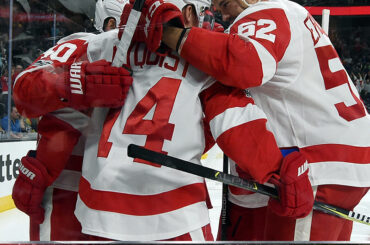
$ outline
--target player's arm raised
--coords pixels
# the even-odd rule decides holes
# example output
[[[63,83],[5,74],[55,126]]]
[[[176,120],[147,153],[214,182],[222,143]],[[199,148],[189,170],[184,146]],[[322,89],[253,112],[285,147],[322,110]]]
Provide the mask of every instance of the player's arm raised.
[[[228,34],[215,32],[195,27],[187,29],[172,26],[172,21],[167,19],[167,23],[161,23],[161,19],[150,18],[150,26],[159,26],[164,25],[164,28],[149,29],[148,33],[155,32],[155,35],[146,35],[146,42],[151,51],[157,51],[161,44],[164,43],[172,49],[177,51],[182,57],[194,66],[199,69],[214,77],[223,84],[244,89],[261,85],[272,78],[276,70],[277,64],[282,58],[290,41],[291,31],[286,15],[282,9],[266,9],[243,15],[232,26]],[[165,5],[170,5],[168,2],[157,3],[162,7],[158,7],[151,12],[154,17],[160,10],[163,15],[167,13]],[[162,42],[158,42],[159,37]],[[151,2],[147,0],[146,4]]]
[[[271,79],[276,70],[277,62],[281,60],[285,52],[287,46],[290,40],[290,29],[289,24],[283,11],[278,9],[272,10],[272,9],[260,11],[244,16],[233,25],[230,30],[230,34],[210,32],[206,30],[197,28],[192,28],[184,39],[179,41],[183,43],[182,49],[178,50],[181,56],[199,69],[213,76],[224,84],[240,88],[245,88],[259,86]],[[165,32],[163,39],[165,43],[172,37]],[[199,55],[200,49],[202,55]],[[277,13],[271,14],[272,11]]]

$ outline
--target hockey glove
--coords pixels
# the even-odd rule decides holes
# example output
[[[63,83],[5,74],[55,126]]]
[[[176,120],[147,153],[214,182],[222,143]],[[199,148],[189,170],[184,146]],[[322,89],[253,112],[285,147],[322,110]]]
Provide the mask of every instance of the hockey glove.
[[[269,182],[273,183],[277,187],[279,194],[279,200],[274,199],[270,199],[269,204],[269,208],[277,214],[281,216],[285,216],[295,218],[302,218],[308,215],[312,211],[314,200],[312,188],[308,176],[308,163],[304,156],[298,152],[292,152],[284,158],[280,170],[280,177],[272,177]]]
[[[86,61],[73,63],[69,68],[69,72],[66,72],[64,92],[62,88],[61,97],[68,102],[70,107],[80,110],[95,107],[119,107],[123,105],[130,87],[133,81],[130,72],[123,68],[112,67],[110,63],[104,60],[100,60],[92,63]]]
[[[224,32],[224,28],[221,24],[217,23],[214,23],[213,31],[214,30],[216,32],[223,33]]]
[[[182,13],[174,4],[167,2],[163,0],[146,0],[144,7],[142,11],[142,17],[139,23],[138,27],[136,31],[135,36],[134,40],[139,40],[145,37],[145,42],[149,50],[153,52],[156,52],[160,55],[165,55],[168,49],[163,44],[161,47],[161,41],[163,34],[163,25],[168,24],[172,26],[183,27],[184,23]],[[130,0],[131,6],[134,2],[134,0]],[[121,20],[121,24],[125,22]]]
[[[45,190],[52,182],[52,177],[48,173],[44,165],[36,158],[32,157],[28,155],[22,158],[21,163],[19,167],[19,175],[16,180],[12,192],[12,197],[17,208],[28,215],[37,223],[40,224],[44,221],[44,210],[41,206]]]

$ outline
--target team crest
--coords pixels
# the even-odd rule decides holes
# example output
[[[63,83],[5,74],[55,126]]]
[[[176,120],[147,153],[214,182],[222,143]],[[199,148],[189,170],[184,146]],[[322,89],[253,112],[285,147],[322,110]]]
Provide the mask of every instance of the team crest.
[[[252,96],[249,89],[245,89],[244,91],[246,96],[250,98],[252,98]]]
[[[53,64],[53,61],[47,60],[40,60],[36,62],[31,66],[35,67],[39,67]]]

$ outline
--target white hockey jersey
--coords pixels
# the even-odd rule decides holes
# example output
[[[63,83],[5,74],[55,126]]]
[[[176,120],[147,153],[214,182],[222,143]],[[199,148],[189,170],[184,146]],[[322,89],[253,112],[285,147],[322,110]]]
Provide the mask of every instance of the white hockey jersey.
[[[274,134],[280,148],[298,148],[307,158],[310,164],[310,177],[312,185],[334,184],[363,187],[370,186],[370,132],[370,119],[356,89],[344,68],[330,40],[313,18],[302,6],[288,0],[267,0],[251,5],[240,14],[226,31],[229,35],[211,32],[192,27],[181,51],[181,56],[199,69],[211,75],[224,84],[249,90],[257,105],[261,107],[267,116],[271,130]],[[256,207],[267,204],[266,198],[261,197],[261,202],[254,198],[243,200],[248,196],[238,193],[230,199],[243,206]],[[237,173],[235,166],[233,173]]]
[[[303,154],[307,157],[310,164],[310,178],[313,185],[334,184],[362,187],[370,186],[370,126],[370,118],[353,83],[344,68],[330,40],[310,14],[302,7],[292,2],[283,0],[271,0],[273,1],[262,2],[244,11],[230,28],[231,32],[235,31],[238,25],[243,19],[247,21],[264,12],[282,10],[289,25],[286,29],[282,27],[283,32],[289,28],[290,32],[285,35],[290,38],[284,53],[278,62],[273,76],[261,86],[250,88],[251,94],[255,101],[267,115],[272,130],[280,148],[298,147]],[[274,57],[261,47],[259,52],[262,63],[269,67],[269,61]]]
[[[272,156],[260,155],[254,140],[250,141],[255,150],[249,147],[257,157],[242,161],[246,165],[251,165],[259,171],[272,173],[279,168],[281,157],[272,134],[265,129],[266,120],[264,115],[240,89],[238,94],[231,88],[222,87],[219,91],[226,91],[220,97],[208,95],[200,96],[202,92],[215,90],[214,80],[204,73],[198,71],[184,60],[172,53],[162,57],[148,51],[143,43],[136,43],[129,51],[129,60],[127,65],[132,68],[134,81],[124,106],[119,109],[111,109],[95,108],[92,117],[92,124],[87,137],[79,196],[75,213],[82,225],[84,233],[125,241],[140,241],[159,240],[173,238],[204,226],[210,222],[206,202],[206,188],[204,179],[199,177],[137,159],[127,157],[127,145],[134,143],[155,151],[167,153],[172,156],[199,164],[205,145],[203,125],[204,112],[216,140],[224,138],[220,145],[230,145],[231,152],[235,151],[236,145],[243,146],[248,143],[240,142],[240,134],[248,135],[245,130],[264,130],[266,136],[258,147],[268,147],[272,149]],[[96,40],[89,40],[88,57],[93,60],[102,59],[112,60],[113,45],[117,44],[116,32],[103,33]],[[237,156],[245,160],[247,155]],[[262,162],[259,157],[265,158]],[[262,128],[255,125],[263,125]]]
[[[130,60],[133,71],[134,82],[128,95],[124,108],[110,110],[98,108],[94,110],[92,117],[93,124],[87,138],[80,191],[76,214],[83,226],[83,232],[119,240],[159,240],[178,236],[201,227],[209,223],[208,210],[206,204],[206,187],[203,178],[127,157],[127,146],[133,142],[159,152],[166,152],[170,155],[199,164],[204,147],[202,120],[202,109],[198,95],[205,87],[211,85],[207,75],[196,71],[177,56],[171,55],[161,58],[147,51],[144,44],[139,44],[130,51]],[[114,44],[105,42],[105,51],[107,46]]]

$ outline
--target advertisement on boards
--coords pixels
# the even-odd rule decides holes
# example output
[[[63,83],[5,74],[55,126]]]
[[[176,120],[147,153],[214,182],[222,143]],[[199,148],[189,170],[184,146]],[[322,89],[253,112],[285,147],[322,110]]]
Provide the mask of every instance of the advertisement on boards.
[[[18,171],[20,162],[22,157],[26,155],[28,151],[36,149],[36,141],[19,141],[17,142],[0,142],[0,198],[6,196],[11,195],[12,188],[15,180],[18,175]]]

